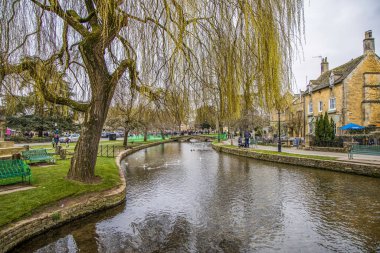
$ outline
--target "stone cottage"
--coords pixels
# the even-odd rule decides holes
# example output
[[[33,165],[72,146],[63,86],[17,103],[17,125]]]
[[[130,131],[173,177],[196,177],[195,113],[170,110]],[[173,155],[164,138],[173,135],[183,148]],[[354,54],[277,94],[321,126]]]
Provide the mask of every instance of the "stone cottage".
[[[340,127],[349,123],[354,123],[366,127],[371,126],[380,128],[380,58],[375,52],[375,40],[372,36],[372,30],[365,32],[365,37],[363,41],[363,46],[364,54],[342,65],[329,70],[329,64],[327,58],[323,58],[321,64],[321,75],[316,79],[310,81],[305,92],[303,92],[305,135],[312,135],[314,132],[314,125],[317,117],[324,115],[326,111],[331,119],[332,118],[336,125],[336,134],[341,135]]]

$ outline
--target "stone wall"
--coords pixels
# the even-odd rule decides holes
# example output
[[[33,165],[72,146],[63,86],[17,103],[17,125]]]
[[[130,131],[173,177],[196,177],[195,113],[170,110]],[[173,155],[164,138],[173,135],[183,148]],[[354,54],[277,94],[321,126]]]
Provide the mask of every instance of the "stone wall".
[[[278,155],[266,154],[255,152],[253,151],[255,150],[234,148],[218,145],[212,144],[212,146],[216,151],[237,155],[262,160],[287,164],[297,165],[305,167],[310,167],[312,168],[329,170],[339,172],[349,173],[368,176],[380,178],[380,166],[363,164],[346,162],[341,161],[321,160],[306,158],[294,157]]]
[[[372,124],[380,126],[380,118],[376,118],[379,116],[377,109],[379,109],[378,105],[376,101],[379,101],[379,97],[377,97],[377,91],[379,90],[378,75],[380,72],[380,61],[374,52],[370,52],[350,75],[346,78],[345,83],[347,90],[347,108],[348,112],[347,117],[347,123],[354,123],[367,126],[368,124]],[[373,103],[368,103],[365,101],[373,101]],[[373,91],[376,96],[373,96]]]
[[[33,216],[4,226],[0,231],[0,253],[7,252],[22,242],[38,235],[51,229],[62,225],[71,221],[85,216],[117,205],[125,201],[126,193],[126,184],[124,174],[125,173],[121,170],[120,161],[128,155],[145,148],[173,141],[169,139],[161,142],[150,143],[126,150],[119,154],[116,158],[116,162],[119,168],[119,172],[121,181],[121,185],[113,189],[95,193],[90,193],[73,200],[63,207],[58,206],[34,215]]]
[[[329,152],[333,152],[346,153],[348,152],[348,148],[331,147],[323,147],[311,146],[303,149],[308,150],[318,151]]]

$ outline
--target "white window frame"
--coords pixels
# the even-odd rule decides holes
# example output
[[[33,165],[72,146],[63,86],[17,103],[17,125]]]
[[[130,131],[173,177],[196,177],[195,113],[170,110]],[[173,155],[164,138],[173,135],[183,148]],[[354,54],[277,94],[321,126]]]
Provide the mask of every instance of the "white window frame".
[[[321,101],[319,101],[318,106],[318,112],[322,112],[323,110],[323,102]]]
[[[308,110],[309,108],[308,113],[311,114],[313,113],[313,106],[312,102],[309,102],[309,104],[308,108],[309,106]]]
[[[337,98],[333,97],[329,99],[329,111],[335,111],[336,109],[336,99]],[[334,101],[334,107],[333,108],[331,107],[332,103],[330,102]]]

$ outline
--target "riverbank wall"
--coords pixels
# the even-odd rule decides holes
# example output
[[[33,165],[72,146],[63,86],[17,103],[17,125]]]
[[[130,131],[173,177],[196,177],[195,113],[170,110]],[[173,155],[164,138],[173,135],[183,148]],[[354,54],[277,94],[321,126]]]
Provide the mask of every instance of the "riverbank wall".
[[[309,158],[297,157],[283,155],[267,154],[256,152],[252,149],[246,149],[234,147],[226,146],[218,144],[213,143],[212,145],[213,149],[219,152],[227,153],[255,159],[279,163],[295,165],[319,169],[329,170],[339,172],[349,173],[354,174],[380,178],[380,166],[376,165],[365,164],[346,162],[342,161],[322,160]]]
[[[123,170],[120,165],[121,160],[131,154],[143,149],[169,142],[176,141],[176,139],[168,139],[168,140],[141,145],[121,152],[116,158],[116,163],[119,169],[119,172],[121,183],[118,187],[100,192],[90,193],[71,199],[63,206],[56,205],[31,216],[16,222],[8,224],[1,228],[0,233],[0,253],[4,253],[14,248],[21,243],[53,228],[61,226],[69,222],[106,209],[119,205],[125,201],[126,193],[126,183]]]

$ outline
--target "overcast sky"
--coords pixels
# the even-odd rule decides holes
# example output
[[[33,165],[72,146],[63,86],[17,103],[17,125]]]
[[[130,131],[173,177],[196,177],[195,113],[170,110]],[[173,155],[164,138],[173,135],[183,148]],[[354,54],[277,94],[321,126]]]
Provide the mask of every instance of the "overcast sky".
[[[306,76],[308,81],[315,79],[320,75],[320,65],[321,59],[312,57],[319,56],[327,57],[330,69],[334,68],[347,62],[363,54],[363,41],[365,31],[372,30],[375,41],[376,52],[379,56],[380,48],[380,0],[305,0],[305,43],[303,46],[303,52],[299,52],[299,57],[295,62],[293,70],[296,80],[293,90],[298,92],[300,89],[304,90],[306,86]]]

